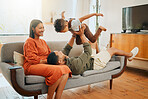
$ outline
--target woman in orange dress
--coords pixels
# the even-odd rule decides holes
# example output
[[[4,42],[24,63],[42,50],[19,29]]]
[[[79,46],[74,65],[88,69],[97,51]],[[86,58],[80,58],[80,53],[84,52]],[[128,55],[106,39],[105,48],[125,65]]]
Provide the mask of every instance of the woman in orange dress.
[[[39,20],[32,20],[30,26],[30,33],[29,37],[26,41],[24,45],[24,55],[25,59],[23,67],[24,67],[25,73],[27,75],[35,75],[44,76],[45,78],[46,85],[50,86],[48,88],[48,90],[47,99],[52,99],[54,93],[56,90],[55,99],[60,99],[65,86],[67,81],[68,77],[71,76],[71,72],[68,66],[64,65],[60,66],[50,65],[45,63],[47,63],[47,58],[51,51],[46,42],[42,39],[40,39],[40,36],[43,36],[44,28],[43,23]]]

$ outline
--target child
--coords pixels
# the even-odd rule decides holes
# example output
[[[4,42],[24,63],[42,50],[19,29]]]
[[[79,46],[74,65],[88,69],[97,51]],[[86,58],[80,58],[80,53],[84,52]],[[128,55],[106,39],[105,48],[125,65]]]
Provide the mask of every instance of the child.
[[[95,13],[89,14],[78,19],[77,20],[73,18],[68,21],[63,19],[65,19],[64,13],[66,12],[64,10],[61,15],[62,15],[62,18],[60,19],[55,20],[54,24],[55,30],[58,32],[62,32],[64,33],[68,31],[74,32],[72,31],[79,31],[79,26],[81,26],[82,22],[87,19],[93,16],[102,16],[103,18],[103,14],[99,13]],[[106,29],[104,27],[100,26],[99,27],[94,36],[93,34],[92,34],[89,29],[87,25],[85,23],[85,27],[86,27],[84,31],[85,36],[93,43],[95,42],[102,31],[106,31]],[[80,35],[76,35],[76,44],[78,45],[82,44],[82,42],[79,36]]]

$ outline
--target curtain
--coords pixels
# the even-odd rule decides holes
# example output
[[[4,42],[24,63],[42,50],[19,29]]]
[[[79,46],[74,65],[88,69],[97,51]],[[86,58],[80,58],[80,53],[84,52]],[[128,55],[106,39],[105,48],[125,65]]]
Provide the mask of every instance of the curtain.
[[[92,0],[77,0],[76,9],[76,18],[79,18],[90,13],[89,10],[90,12],[90,1]],[[87,20],[83,21],[87,24],[89,24],[89,21]]]

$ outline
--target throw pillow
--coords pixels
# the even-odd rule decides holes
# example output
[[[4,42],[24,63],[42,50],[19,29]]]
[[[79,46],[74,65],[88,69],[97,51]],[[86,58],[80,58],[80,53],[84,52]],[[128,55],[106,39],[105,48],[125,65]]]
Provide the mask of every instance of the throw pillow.
[[[23,66],[24,60],[24,55],[21,54],[15,51],[14,52],[14,56],[13,54],[14,62],[15,64],[19,66]]]

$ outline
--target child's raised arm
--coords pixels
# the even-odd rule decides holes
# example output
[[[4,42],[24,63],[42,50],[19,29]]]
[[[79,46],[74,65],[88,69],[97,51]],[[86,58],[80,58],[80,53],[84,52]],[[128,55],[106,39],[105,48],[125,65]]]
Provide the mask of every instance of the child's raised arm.
[[[62,19],[66,19],[65,18],[64,14],[65,12],[64,10],[61,14]]]
[[[99,13],[91,13],[93,14],[89,14],[84,16],[80,18],[79,19],[80,22],[82,22],[87,19],[93,16],[102,16],[103,18],[103,14]]]

